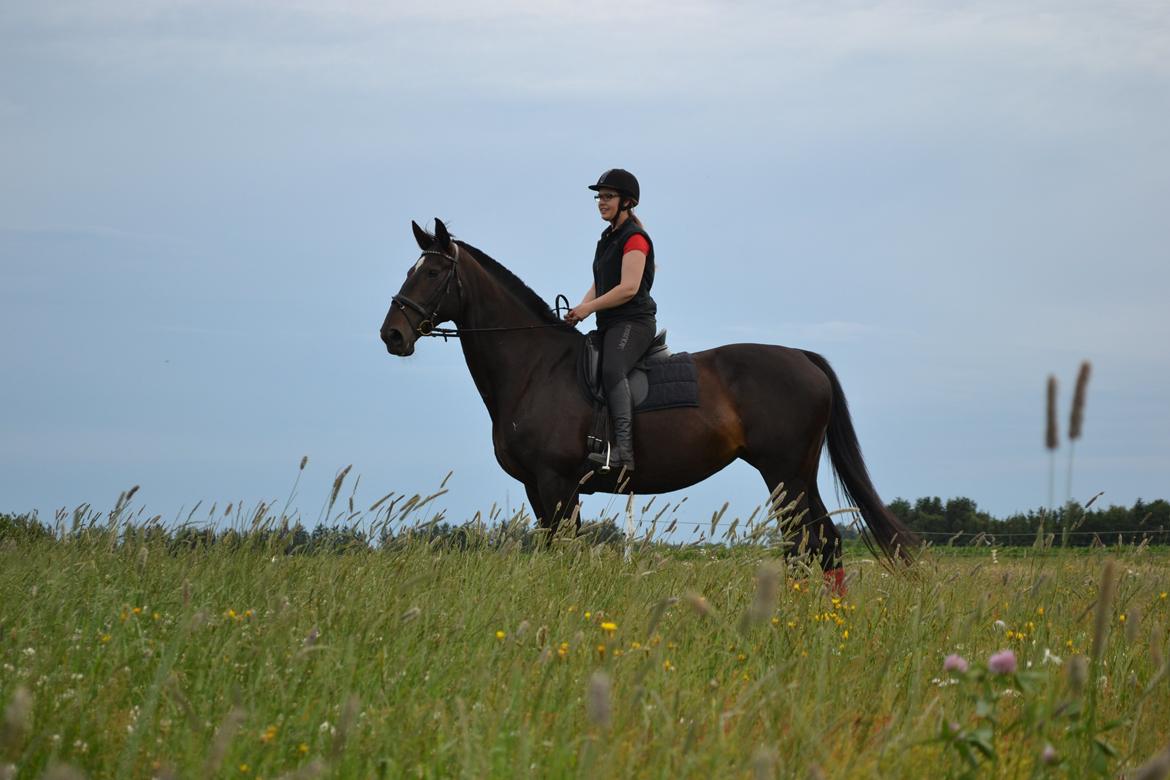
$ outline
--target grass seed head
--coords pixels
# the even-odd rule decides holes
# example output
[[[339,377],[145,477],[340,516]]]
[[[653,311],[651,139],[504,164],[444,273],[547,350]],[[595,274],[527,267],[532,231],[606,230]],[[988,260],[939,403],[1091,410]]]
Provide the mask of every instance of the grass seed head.
[[[1087,360],[1081,364],[1078,374],[1075,387],[1069,426],[1069,439],[1074,441],[1080,438],[1082,430],[1084,409],[1086,398],[1087,386],[1091,372],[1091,365]]]
[[[598,670],[592,674],[588,684],[586,702],[587,714],[591,722],[602,728],[608,728],[612,720],[611,681],[609,676],[605,671]]]
[[[1048,450],[1056,450],[1059,444],[1056,407],[1057,401],[1057,381],[1055,375],[1049,375],[1047,385],[1046,426],[1045,445]]]
[[[0,750],[11,755],[18,754],[23,746],[26,738],[31,730],[33,702],[31,694],[25,686],[21,685],[17,687],[10,702],[5,709],[3,720],[0,724]]]
[[[1107,638],[1111,611],[1117,588],[1117,565],[1115,561],[1109,559],[1104,566],[1096,607],[1091,659],[1094,665],[1098,664],[1102,656]]]

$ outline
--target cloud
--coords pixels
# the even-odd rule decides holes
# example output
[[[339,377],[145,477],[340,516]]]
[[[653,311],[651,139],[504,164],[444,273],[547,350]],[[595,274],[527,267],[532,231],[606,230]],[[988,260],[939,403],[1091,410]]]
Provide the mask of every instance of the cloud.
[[[1170,74],[1170,13],[1164,3],[1139,0],[1113,4],[983,3],[943,10],[927,0],[871,3],[652,1],[615,5],[529,0],[436,3],[408,0],[393,3],[254,0],[240,3],[164,2],[84,2],[37,4],[8,13],[10,26],[30,32],[67,55],[91,62],[144,69],[174,67],[237,73],[260,78],[293,74],[336,87],[380,90],[425,89],[443,86],[513,94],[673,96],[703,94],[765,97],[816,88],[808,81],[844,69],[867,81],[900,66],[922,67],[917,78],[935,94],[955,88],[962,69],[1036,72],[1071,70]]]

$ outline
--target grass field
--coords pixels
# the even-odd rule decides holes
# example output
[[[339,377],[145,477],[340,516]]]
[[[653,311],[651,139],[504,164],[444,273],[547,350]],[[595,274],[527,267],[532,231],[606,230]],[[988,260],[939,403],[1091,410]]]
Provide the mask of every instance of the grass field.
[[[621,549],[566,541],[537,554],[516,548],[443,550],[415,541],[389,551],[287,556],[223,545],[175,553],[156,540],[113,544],[110,535],[94,532],[70,542],[6,539],[0,549],[0,703],[6,708],[0,740],[0,776],[69,775],[70,767],[92,777],[789,777],[1113,777],[1146,761],[1170,742],[1170,682],[1167,678],[1170,555],[1150,548],[1073,553],[1031,551],[1019,556],[934,552],[909,575],[891,575],[859,551],[847,557],[848,595],[836,600],[821,587],[819,573],[782,568],[770,550],[745,546],[718,555],[646,545],[625,558]],[[968,671],[944,671],[944,658],[961,655]]]

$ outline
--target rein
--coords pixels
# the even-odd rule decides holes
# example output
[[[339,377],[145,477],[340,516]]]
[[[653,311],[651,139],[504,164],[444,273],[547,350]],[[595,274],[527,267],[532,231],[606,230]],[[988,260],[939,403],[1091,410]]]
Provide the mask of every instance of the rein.
[[[460,338],[463,333],[520,331],[554,327],[563,327],[564,323],[544,323],[532,325],[468,328],[451,328],[437,327],[433,324],[438,312],[438,308],[442,301],[449,294],[452,278],[456,283],[456,290],[462,304],[462,283],[458,276],[459,254],[458,244],[452,243],[455,251],[454,255],[437,250],[423,250],[422,255],[435,255],[450,261],[451,265],[444,283],[437,290],[435,296],[424,306],[401,294],[393,296],[392,303],[399,306],[405,317],[408,308],[418,313],[422,318],[417,325],[413,326],[417,335],[423,337],[441,337],[446,341],[450,338]],[[555,300],[555,314],[561,318],[561,302],[563,301],[566,312],[570,307],[567,297],[559,293]],[[408,324],[411,319],[406,316]]]

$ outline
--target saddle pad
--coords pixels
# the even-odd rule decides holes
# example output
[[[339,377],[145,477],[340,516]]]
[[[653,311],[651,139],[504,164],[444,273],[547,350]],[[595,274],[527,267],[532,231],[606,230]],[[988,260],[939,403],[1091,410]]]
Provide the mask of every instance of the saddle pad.
[[[697,374],[692,355],[684,352],[657,359],[638,366],[646,371],[649,387],[646,399],[635,407],[635,411],[640,412],[682,407],[699,407]]]

